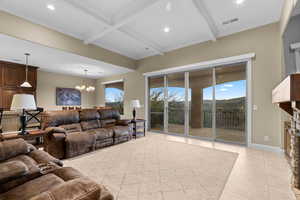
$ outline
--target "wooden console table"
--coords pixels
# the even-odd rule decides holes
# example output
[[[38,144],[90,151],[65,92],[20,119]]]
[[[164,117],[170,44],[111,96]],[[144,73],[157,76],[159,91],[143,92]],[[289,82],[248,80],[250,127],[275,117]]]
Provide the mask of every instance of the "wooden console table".
[[[290,156],[291,161],[290,162],[292,170],[293,176],[292,186],[296,195],[297,199],[300,200],[300,74],[294,74],[289,76],[284,80],[273,90],[272,95],[272,102],[278,104],[280,108],[287,112],[291,117],[290,129],[284,130],[288,132],[284,135],[286,135],[285,139],[290,139],[290,142],[286,141],[285,146],[286,153]]]
[[[44,147],[44,144],[43,137],[45,133],[45,131],[41,130],[28,130],[28,134],[24,135],[19,135],[18,132],[6,133],[0,134],[1,141],[2,140],[8,140],[17,139],[21,138],[28,141],[34,140],[34,142],[28,142],[34,145],[35,147],[39,148]]]

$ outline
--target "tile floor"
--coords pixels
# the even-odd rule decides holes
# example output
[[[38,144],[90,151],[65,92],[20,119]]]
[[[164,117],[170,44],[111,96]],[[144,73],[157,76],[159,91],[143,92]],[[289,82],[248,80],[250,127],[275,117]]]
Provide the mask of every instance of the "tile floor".
[[[294,200],[296,199],[290,187],[291,177],[291,172],[288,164],[285,158],[282,154],[252,148],[248,148],[241,146],[197,140],[171,136],[165,136],[166,139],[174,141],[203,146],[215,149],[239,153],[239,155],[228,180],[221,196],[220,200]]]
[[[153,172],[153,168],[157,167],[154,161],[152,145],[146,146],[143,151],[143,157],[149,159],[150,163],[145,164],[140,153],[127,153],[131,150],[135,151],[137,149],[132,149],[134,141],[101,150],[101,154],[93,153],[77,158],[64,161],[65,165],[75,167],[97,181],[109,185],[109,189],[115,194],[117,200],[217,200],[296,200],[290,188],[290,181],[291,173],[288,165],[283,155],[276,153],[239,146],[185,138],[158,134],[148,134],[148,136],[157,136],[156,143],[163,140],[189,144],[225,151],[236,153],[238,155],[234,164],[230,166],[229,177],[218,183],[214,177],[207,176],[207,169],[219,173],[223,170],[216,170],[219,166],[215,164],[207,166],[205,173],[201,173],[201,179],[196,179],[197,183],[187,179],[174,177],[174,173],[170,173],[174,164],[179,165],[185,164],[181,161],[176,163],[176,159],[171,159],[173,163],[164,163],[165,170],[159,169],[159,175]],[[120,159],[113,158],[117,155],[121,157],[135,158],[134,168],[126,162],[118,162]],[[185,169],[182,175],[179,170],[175,170],[177,176],[188,177],[193,178],[198,172],[192,169],[190,176]],[[194,188],[199,181],[203,181],[204,189],[200,187]],[[140,148],[147,143],[137,141]],[[117,173],[125,169],[127,171],[126,175]],[[162,182],[161,181],[169,182],[159,185],[150,183]],[[144,171],[140,177],[138,171]],[[162,151],[163,147],[155,150]],[[94,161],[99,158],[99,163]],[[166,152],[171,149],[165,149]],[[220,177],[224,177],[223,173]],[[114,169],[111,164],[114,164]]]

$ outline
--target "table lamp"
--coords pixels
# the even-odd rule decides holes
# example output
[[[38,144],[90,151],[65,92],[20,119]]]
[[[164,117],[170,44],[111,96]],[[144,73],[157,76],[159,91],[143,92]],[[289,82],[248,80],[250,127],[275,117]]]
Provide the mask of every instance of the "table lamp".
[[[10,110],[19,112],[20,111],[23,113],[20,115],[21,131],[22,132],[18,133],[22,135],[27,134],[26,129],[26,119],[25,110],[34,110],[36,109],[36,105],[35,100],[33,95],[27,94],[15,94],[12,101],[11,108]]]
[[[133,109],[133,120],[137,119],[136,118],[136,108],[140,108],[141,107],[140,102],[139,100],[132,100],[131,102],[131,106]]]

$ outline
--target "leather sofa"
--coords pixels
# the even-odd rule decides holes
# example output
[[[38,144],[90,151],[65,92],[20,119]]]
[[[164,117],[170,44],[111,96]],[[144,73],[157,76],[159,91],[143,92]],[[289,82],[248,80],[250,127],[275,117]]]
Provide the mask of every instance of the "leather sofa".
[[[116,110],[108,110],[86,109],[81,110],[65,111],[50,111],[42,113],[42,128],[46,130],[46,133],[44,137],[45,148],[48,153],[59,159],[70,158],[104,147],[130,140],[132,136],[132,125],[129,120],[120,120],[120,113]]]
[[[98,184],[83,175],[75,169],[68,167],[62,167],[63,163],[42,150],[38,150],[34,147],[26,142],[22,139],[18,139],[14,140],[0,141],[0,200],[80,200],[113,200],[113,197],[104,186]]]

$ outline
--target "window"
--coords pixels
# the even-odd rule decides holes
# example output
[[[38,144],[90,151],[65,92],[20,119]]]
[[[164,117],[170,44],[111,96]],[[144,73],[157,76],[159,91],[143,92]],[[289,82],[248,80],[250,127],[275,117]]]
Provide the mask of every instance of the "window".
[[[111,83],[105,84],[105,104],[107,107],[111,107],[118,110],[122,116],[124,113],[124,105],[123,107],[124,99],[124,82],[114,82],[116,83]]]

